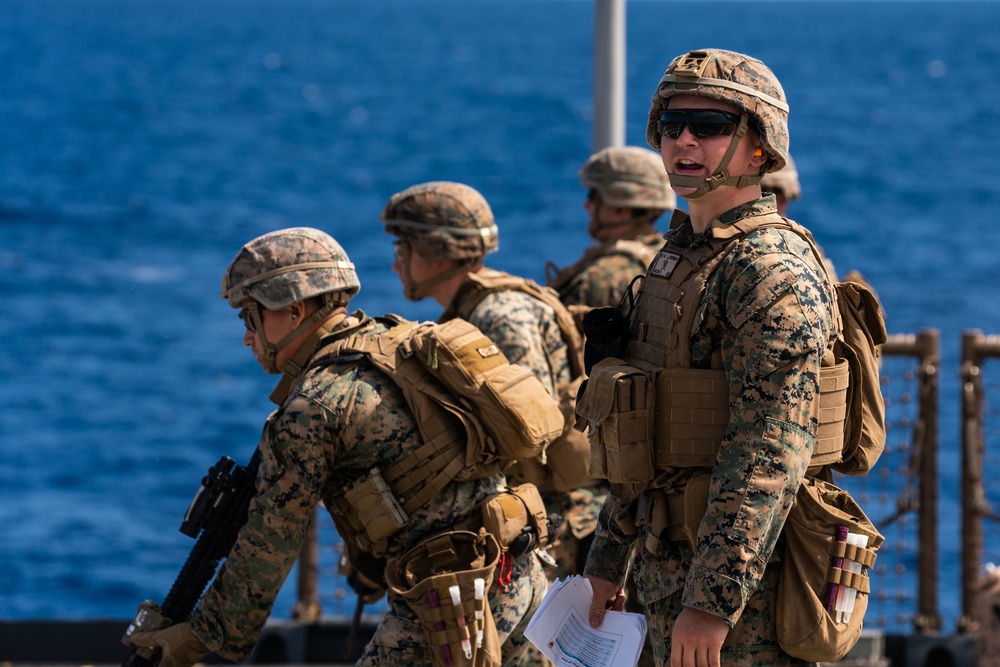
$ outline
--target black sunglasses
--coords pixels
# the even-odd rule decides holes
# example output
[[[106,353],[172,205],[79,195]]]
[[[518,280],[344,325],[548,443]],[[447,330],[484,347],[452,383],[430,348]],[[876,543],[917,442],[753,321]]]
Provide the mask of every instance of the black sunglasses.
[[[256,333],[256,326],[252,315],[249,308],[243,307],[238,313],[239,318],[242,320],[247,330],[252,333]]]
[[[733,135],[741,119],[740,115],[725,111],[712,109],[680,109],[664,111],[659,117],[658,126],[659,134],[677,140],[686,125],[696,138],[701,139],[708,137]]]

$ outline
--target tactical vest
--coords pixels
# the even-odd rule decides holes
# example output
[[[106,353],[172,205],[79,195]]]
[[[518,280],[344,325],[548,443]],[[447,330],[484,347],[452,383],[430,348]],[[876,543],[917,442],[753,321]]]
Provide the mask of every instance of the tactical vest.
[[[549,399],[546,388],[526,369],[510,365],[496,345],[464,319],[442,324],[408,322],[391,315],[379,319],[388,329],[381,335],[362,330],[329,343],[315,353],[310,370],[366,358],[399,386],[421,433],[422,445],[385,468],[376,468],[334,492],[330,508],[345,541],[355,543],[364,552],[381,558],[387,552],[390,537],[408,523],[410,517],[455,481],[465,481],[498,474],[511,458],[534,455],[563,432],[563,415]]]
[[[571,374],[571,382],[557,389],[560,408],[566,420],[563,432],[538,458],[522,460],[506,472],[513,480],[533,483],[542,490],[561,492],[590,484],[587,469],[590,447],[587,438],[574,428],[577,392],[585,377],[583,367],[583,338],[574,317],[551,288],[541,286],[532,280],[488,269],[469,274],[440,318],[441,322],[457,317],[468,319],[477,305],[491,293],[506,291],[517,291],[527,294],[549,306],[553,310],[563,340],[566,345]]]
[[[577,411],[594,432],[601,430],[591,454],[592,475],[623,483],[642,483],[653,479],[655,471],[673,467],[713,467],[730,421],[729,387],[719,351],[712,356],[710,369],[691,369],[690,333],[709,278],[748,233],[767,227],[786,229],[801,235],[809,233],[795,223],[773,214],[743,220],[714,230],[714,235],[693,249],[662,247],[635,296],[625,358],[607,358],[594,366]],[[825,355],[820,375],[819,427],[810,465],[811,472],[840,460],[843,448],[850,366],[845,360],[835,364],[832,352]]]

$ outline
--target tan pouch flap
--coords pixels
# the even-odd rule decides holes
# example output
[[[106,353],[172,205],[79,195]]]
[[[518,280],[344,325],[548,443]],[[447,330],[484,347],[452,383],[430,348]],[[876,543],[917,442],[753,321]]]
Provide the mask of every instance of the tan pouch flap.
[[[614,400],[616,383],[619,377],[640,372],[642,372],[620,359],[613,357],[609,357],[596,364],[592,369],[586,385],[576,404],[576,413],[578,417],[587,421],[592,428],[598,426],[606,420],[615,406]]]

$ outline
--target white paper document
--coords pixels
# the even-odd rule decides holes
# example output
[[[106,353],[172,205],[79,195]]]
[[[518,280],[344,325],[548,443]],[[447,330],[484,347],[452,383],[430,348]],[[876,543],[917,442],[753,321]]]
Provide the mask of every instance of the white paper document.
[[[589,625],[589,614],[593,595],[590,582],[579,575],[554,582],[523,634],[555,665],[569,667],[635,667],[641,654],[647,629],[645,615],[626,612],[607,611],[601,627],[595,629]]]

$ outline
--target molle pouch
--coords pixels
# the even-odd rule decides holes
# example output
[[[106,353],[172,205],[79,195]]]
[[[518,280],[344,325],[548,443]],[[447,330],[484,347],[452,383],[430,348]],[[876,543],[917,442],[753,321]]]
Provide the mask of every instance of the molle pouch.
[[[385,554],[386,539],[408,523],[408,515],[392,492],[378,468],[374,468],[367,476],[354,482],[337,501],[347,509],[345,515],[352,522],[363,550],[372,553],[376,558]]]
[[[498,667],[501,663],[500,643],[489,602],[489,593],[500,554],[500,548],[495,538],[483,529],[478,534],[466,531],[456,531],[440,534],[423,541],[399,558],[390,559],[386,572],[390,595],[407,603],[418,617],[425,632],[434,667]]]
[[[805,477],[783,528],[784,548],[777,592],[776,613],[777,639],[783,650],[793,657],[812,662],[837,662],[856,644],[860,636],[870,593],[868,571],[875,561],[875,553],[884,540],[860,507],[847,492],[833,485],[811,477]]]
[[[613,483],[641,483],[650,481],[654,475],[652,439],[653,418],[653,384],[648,373],[617,358],[611,357],[596,364],[592,369],[585,388],[577,403],[576,412],[580,420],[589,424],[587,432],[591,449],[589,476],[596,479],[607,479]]]
[[[502,551],[511,551],[511,555],[516,558],[532,549],[546,546],[550,540],[548,520],[545,506],[537,487],[531,482],[510,488],[508,491],[491,496],[483,506],[483,525],[487,532],[495,537]]]

